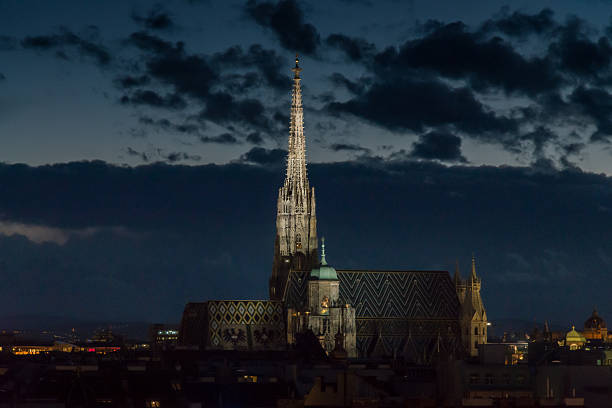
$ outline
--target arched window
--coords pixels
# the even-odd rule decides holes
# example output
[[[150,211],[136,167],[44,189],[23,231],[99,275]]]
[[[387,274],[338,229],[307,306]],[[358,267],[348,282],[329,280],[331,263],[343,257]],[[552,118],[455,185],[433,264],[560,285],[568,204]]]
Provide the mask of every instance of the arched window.
[[[297,249],[301,249],[302,247],[301,235],[299,233],[297,234],[296,235],[296,247]]]
[[[478,335],[478,327],[475,327],[474,330],[474,334],[477,335]]]

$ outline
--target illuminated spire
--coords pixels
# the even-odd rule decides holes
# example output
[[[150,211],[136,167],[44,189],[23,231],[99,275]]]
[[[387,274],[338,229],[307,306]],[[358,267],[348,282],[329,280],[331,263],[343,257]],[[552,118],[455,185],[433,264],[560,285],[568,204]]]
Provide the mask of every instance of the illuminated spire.
[[[471,274],[471,278],[474,282],[475,281],[477,280],[476,269],[475,257],[473,253],[472,255],[472,261]]]
[[[309,188],[308,184],[306,166],[306,156],[305,139],[303,125],[303,114],[301,84],[299,61],[297,54],[295,67],[291,70],[294,72],[290,121],[290,132],[289,137],[286,179],[284,184],[288,191],[289,195],[294,198],[297,212],[304,211],[308,197],[308,192]]]
[[[322,237],[321,242],[321,264],[322,266],[326,266],[327,264],[325,250],[325,239],[326,238]]]

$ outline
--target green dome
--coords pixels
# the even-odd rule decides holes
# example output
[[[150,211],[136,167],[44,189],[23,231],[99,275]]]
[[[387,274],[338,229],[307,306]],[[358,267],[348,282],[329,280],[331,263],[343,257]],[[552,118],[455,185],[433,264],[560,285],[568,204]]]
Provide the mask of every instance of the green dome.
[[[326,261],[325,250],[325,241],[322,237],[322,243],[321,247],[322,253],[321,258],[321,262],[318,268],[313,269],[310,273],[310,278],[320,280],[338,280],[337,272],[332,266],[328,265]]]

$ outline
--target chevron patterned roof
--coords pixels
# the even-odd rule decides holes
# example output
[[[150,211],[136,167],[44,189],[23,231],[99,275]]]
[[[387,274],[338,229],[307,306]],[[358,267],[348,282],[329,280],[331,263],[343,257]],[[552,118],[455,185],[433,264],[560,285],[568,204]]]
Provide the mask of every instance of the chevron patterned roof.
[[[364,270],[336,270],[340,281],[340,298],[343,303],[348,303],[356,307],[356,318],[390,318],[426,320],[431,319],[457,319],[460,307],[453,283],[447,271],[386,271]],[[289,307],[303,307],[306,300],[307,277],[309,273],[300,271],[292,271],[287,283],[286,294],[286,300]]]
[[[447,271],[410,271],[336,270],[340,281],[340,300],[356,308],[357,347],[359,357],[375,356],[378,354],[387,356],[400,355],[420,364],[430,364],[438,351],[455,352],[460,349],[459,304],[454,285]],[[286,307],[303,308],[307,300],[308,272],[291,270],[285,291]]]

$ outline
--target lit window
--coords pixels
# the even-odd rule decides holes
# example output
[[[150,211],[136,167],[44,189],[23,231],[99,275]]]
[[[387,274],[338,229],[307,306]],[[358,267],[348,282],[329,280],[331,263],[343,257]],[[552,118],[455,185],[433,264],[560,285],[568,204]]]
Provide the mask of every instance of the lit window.
[[[301,249],[302,247],[301,235],[300,234],[296,234],[296,247],[297,249]]]
[[[160,401],[152,400],[148,401],[146,403],[147,408],[157,408],[161,407]]]

